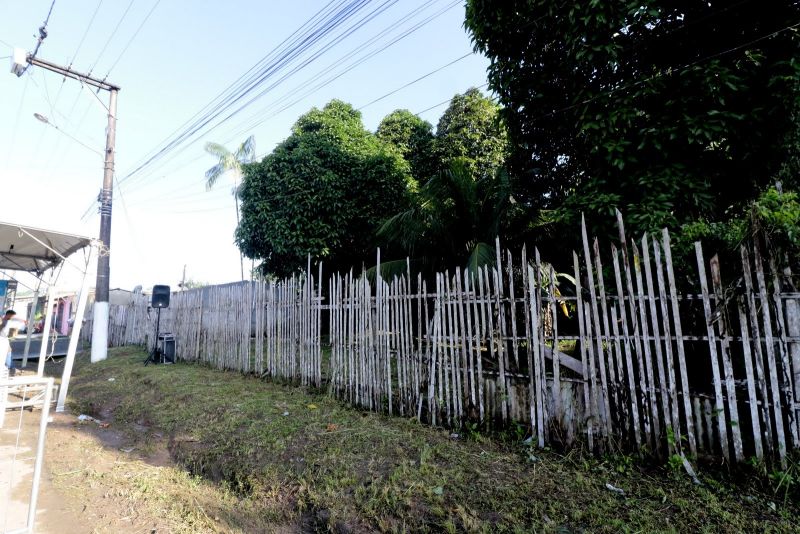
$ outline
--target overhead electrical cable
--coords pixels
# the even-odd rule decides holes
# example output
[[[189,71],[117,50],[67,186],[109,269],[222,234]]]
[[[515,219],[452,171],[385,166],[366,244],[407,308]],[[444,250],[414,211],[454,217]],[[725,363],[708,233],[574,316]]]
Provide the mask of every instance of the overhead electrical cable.
[[[388,44],[385,44],[378,49],[360,57],[353,63],[345,66],[345,69],[332,77],[313,87],[311,91],[307,91],[302,98],[328,84],[340,77],[368,59],[404,38],[439,16],[447,10],[458,4],[458,0],[452,2],[441,10],[429,16],[425,19],[417,23],[413,26],[404,30],[398,35],[392,38]],[[439,0],[428,0],[428,1],[385,28],[368,40],[347,53],[343,57],[336,60],[320,73],[315,74],[315,77],[298,87],[303,87],[322,74],[330,72],[337,66],[340,66],[342,62],[356,55],[369,45],[375,44],[381,38],[389,35],[400,26],[402,22],[408,21],[424,9]],[[285,75],[275,82],[274,82],[260,93],[259,97],[276,86],[280,82],[284,81],[289,76]],[[293,74],[301,69],[305,64],[299,66],[294,68],[289,74]],[[189,146],[185,146],[175,154],[173,154],[173,157],[186,150]],[[225,117],[221,123],[233,117],[237,113],[231,113],[229,116]],[[256,126],[267,118],[257,118]],[[272,116],[286,109],[291,106],[287,106],[278,110],[277,113],[273,113]],[[316,59],[321,53],[319,52],[309,59]],[[288,92],[288,95],[296,94],[296,90]],[[251,125],[246,128],[251,129],[255,125]],[[255,101],[255,98],[248,103],[248,105]],[[285,96],[277,101],[285,100]],[[200,158],[192,158],[192,162]],[[242,106],[237,112],[246,107]],[[347,31],[348,35],[353,31]],[[368,14],[367,18],[371,19]]]
[[[249,131],[303,100],[334,81],[353,69],[416,31],[459,3],[459,0],[453,2],[438,12],[417,23],[413,26],[402,31],[400,35],[395,37],[388,43],[375,50],[360,57],[354,62],[347,65],[336,74],[309,88],[307,87],[323,76],[334,71],[347,61],[377,43],[382,38],[390,34],[404,23],[413,18],[434,2],[430,0],[424,4],[416,8],[397,21],[396,21],[330,64],[312,78],[306,80],[271,103],[260,111],[246,123],[240,123],[233,137],[237,137]],[[291,98],[295,98],[290,105],[281,107],[276,112],[275,107],[281,105]],[[298,91],[304,90],[299,97]],[[272,109],[272,114],[265,114]]]
[[[95,60],[92,64],[89,69],[89,75],[93,72],[97,64],[103,56],[109,45],[116,35],[121,25],[127,16],[135,0],[130,0],[130,1],[125,10],[113,29],[105,43],[101,49],[100,52]]]
[[[93,24],[101,6],[104,0],[99,0],[97,5],[82,36],[70,61],[70,68],[75,60]]]
[[[252,83],[196,121],[191,127],[185,130],[171,140],[143,163],[125,176],[119,183],[123,183],[176,147],[191,138],[204,127],[235,105],[267,80],[292,60],[302,55],[313,45],[320,41],[352,17],[369,3],[369,0],[357,0],[347,4],[337,11],[333,15],[322,27],[305,36],[299,44],[288,49],[259,73],[257,79]]]
[[[134,33],[130,38],[116,59],[109,68],[103,80],[107,79],[110,74],[126,52],[131,45],[155,10],[158,6],[162,0],[156,0],[155,2]]]
[[[357,108],[360,111],[395,94],[400,91],[425,79],[441,71],[448,67],[474,55],[474,52],[470,52],[441,66],[436,69],[425,74],[391,91]]]

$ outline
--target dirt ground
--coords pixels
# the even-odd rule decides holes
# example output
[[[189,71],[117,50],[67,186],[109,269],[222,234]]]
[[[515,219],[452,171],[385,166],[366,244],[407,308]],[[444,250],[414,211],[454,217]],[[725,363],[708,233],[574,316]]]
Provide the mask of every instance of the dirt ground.
[[[48,430],[47,448],[36,532],[47,533],[123,533],[210,532],[228,532],[233,531],[213,515],[214,502],[219,502],[214,486],[197,480],[189,494],[174,495],[169,493],[171,480],[180,480],[175,488],[185,487],[186,473],[170,459],[166,440],[158,433],[145,428],[139,429],[149,437],[148,446],[142,450],[131,445],[121,432],[106,423],[78,421],[77,414],[55,414]],[[174,508],[185,509],[180,522],[176,524]]]
[[[98,420],[80,421],[77,414],[51,411],[34,528],[37,534],[131,533],[194,532],[227,532],[232,530],[207,515],[203,526],[190,516],[206,514],[196,495],[164,495],[165,480],[186,478],[185,472],[170,459],[167,443],[160,434],[143,427],[139,429],[149,446],[137,448],[128,444],[130,440],[107,422]],[[0,515],[0,531],[22,528],[26,524],[41,410],[8,410],[4,426],[0,431]],[[192,513],[187,513],[185,522],[176,523],[172,513],[169,519],[158,513],[160,507],[138,506],[142,503],[163,502],[166,508],[196,506]],[[205,493],[202,498],[211,502],[216,499],[214,487],[197,482],[199,493]],[[175,502],[168,502],[174,496]]]

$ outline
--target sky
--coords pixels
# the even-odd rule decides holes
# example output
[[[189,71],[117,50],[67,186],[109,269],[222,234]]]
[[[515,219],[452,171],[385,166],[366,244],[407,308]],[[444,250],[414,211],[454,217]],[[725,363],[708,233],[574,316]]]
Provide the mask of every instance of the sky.
[[[52,5],[47,34],[36,56],[106,80],[120,87],[117,112],[116,167],[111,246],[111,287],[129,288],[162,284],[176,286],[186,269],[186,278],[207,283],[223,283],[240,279],[239,254],[233,242],[236,218],[230,180],[225,176],[210,192],[205,190],[204,172],[217,162],[203,148],[207,141],[219,142],[232,150],[250,135],[255,135],[257,155],[264,156],[290,134],[291,126],[300,115],[337,97],[361,109],[365,126],[373,132],[382,118],[395,109],[406,108],[435,125],[451,96],[486,83],[487,59],[475,53],[463,26],[464,8],[461,0],[369,0],[363,9],[310,49],[277,71],[251,95],[268,88],[260,98],[225,121],[217,120],[141,171],[132,173],[201,110],[323,8],[329,0],[276,1],[232,0],[226,2],[167,0],[0,0],[0,64],[6,63],[0,77],[0,220],[94,237],[100,233],[96,199],[102,185],[108,93],[91,91],[75,81],[33,66],[21,78],[9,72],[12,47],[34,50],[37,32]],[[61,285],[79,287],[78,271],[65,268]],[[373,55],[324,87],[318,87],[359,59]],[[34,112],[47,117],[50,125],[36,120]],[[31,287],[32,281],[20,275],[20,282]],[[394,95],[369,103],[400,88]]]

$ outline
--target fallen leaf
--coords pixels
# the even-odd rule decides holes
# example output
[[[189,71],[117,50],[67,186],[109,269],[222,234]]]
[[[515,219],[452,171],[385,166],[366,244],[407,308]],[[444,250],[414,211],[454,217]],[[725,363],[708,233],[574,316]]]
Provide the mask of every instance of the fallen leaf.
[[[318,408],[315,404],[310,404],[306,407],[311,410],[314,410]]]

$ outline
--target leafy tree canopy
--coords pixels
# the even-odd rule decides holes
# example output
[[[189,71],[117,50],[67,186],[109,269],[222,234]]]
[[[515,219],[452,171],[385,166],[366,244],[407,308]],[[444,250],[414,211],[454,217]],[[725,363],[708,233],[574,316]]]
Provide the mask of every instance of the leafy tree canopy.
[[[597,231],[610,230],[615,206],[622,210],[634,232],[664,226],[676,227],[691,220],[722,218],[730,206],[742,206],[779,175],[787,187],[796,187],[800,96],[800,34],[795,26],[800,20],[800,7],[792,0],[770,2],[699,0],[642,0],[554,2],[546,0],[467,0],[466,23],[477,49],[490,57],[489,82],[500,101],[514,151],[511,166],[515,181],[515,197],[541,213],[549,213],[572,227],[583,210]]]
[[[284,277],[305,266],[308,253],[315,260],[324,260],[328,269],[348,269],[374,254],[376,229],[388,215],[407,205],[408,191],[413,184],[408,165],[396,150],[391,149],[363,127],[360,114],[349,104],[334,99],[322,109],[315,108],[298,119],[289,137],[260,162],[245,166],[241,191],[242,219],[237,231],[237,244],[247,257],[263,260],[261,271]]]
[[[432,132],[433,128],[431,124],[405,109],[400,109],[392,112],[383,119],[377,129],[376,134],[379,139],[395,147],[410,165],[412,174],[418,181],[422,181],[430,177],[436,167],[432,154],[432,149],[434,137]]]
[[[446,170],[455,159],[462,159],[466,167],[466,171],[476,177],[492,176],[503,166],[507,150],[507,142],[505,130],[499,119],[499,107],[474,87],[465,92],[454,97],[438,122],[435,143],[435,154],[439,161],[441,169]]]

